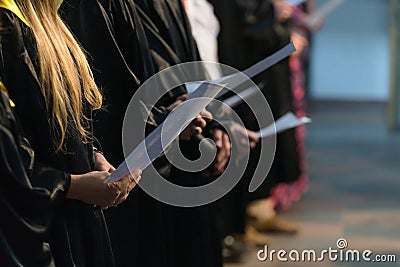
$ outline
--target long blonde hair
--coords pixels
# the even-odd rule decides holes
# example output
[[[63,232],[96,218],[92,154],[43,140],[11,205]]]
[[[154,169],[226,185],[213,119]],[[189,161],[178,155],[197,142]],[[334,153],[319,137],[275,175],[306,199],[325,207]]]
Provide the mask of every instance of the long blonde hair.
[[[40,77],[41,89],[46,101],[50,114],[50,121],[52,126],[59,132],[57,140],[54,140],[57,150],[61,150],[67,133],[67,129],[76,130],[80,135],[84,142],[88,141],[89,134],[86,129],[85,125],[89,119],[84,115],[83,104],[84,100],[94,109],[101,109],[102,101],[102,97],[100,92],[94,81],[93,76],[85,55],[81,48],[57,13],[56,0],[14,0],[28,23],[35,37],[40,65]]]

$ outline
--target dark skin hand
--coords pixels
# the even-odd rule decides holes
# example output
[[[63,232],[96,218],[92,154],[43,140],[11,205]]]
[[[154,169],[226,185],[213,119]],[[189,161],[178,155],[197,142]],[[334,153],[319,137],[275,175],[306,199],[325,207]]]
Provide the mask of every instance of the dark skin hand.
[[[217,152],[216,157],[214,163],[214,175],[218,175],[222,174],[229,160],[231,153],[231,143],[228,135],[226,132],[218,128],[213,130],[213,139],[215,143],[217,148]]]
[[[189,141],[192,136],[197,134],[197,135],[202,133],[204,127],[205,128],[207,124],[207,123],[211,122],[213,118],[211,113],[209,112],[205,109],[203,109],[201,113],[185,128],[180,135],[180,139],[182,140]],[[187,95],[186,94],[177,98],[177,100],[167,108],[167,109],[171,111],[178,107],[178,106],[186,100]]]

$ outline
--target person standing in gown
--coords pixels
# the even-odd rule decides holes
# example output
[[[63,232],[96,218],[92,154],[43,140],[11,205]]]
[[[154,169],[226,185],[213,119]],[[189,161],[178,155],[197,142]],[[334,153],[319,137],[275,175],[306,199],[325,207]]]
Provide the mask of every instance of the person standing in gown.
[[[162,204],[162,209],[165,221],[166,236],[167,266],[222,266],[221,243],[217,218],[216,202],[198,207],[184,208]],[[180,0],[140,0],[135,2],[140,17],[144,27],[156,72],[162,70],[167,67],[182,63],[200,60],[196,44],[193,38],[189,22],[183,5]],[[225,132],[209,123],[203,134],[215,140],[218,148],[217,160],[214,164],[214,172],[205,175],[199,172],[192,173],[184,171],[172,166],[168,180],[175,184],[191,187],[207,184],[212,181],[222,172],[230,157],[230,141]],[[184,155],[189,159],[195,159],[198,148],[198,141],[191,139],[180,144]],[[160,101],[168,105],[186,92],[185,87],[179,87],[167,93],[164,88],[158,88],[168,95]],[[203,67],[199,67],[195,77],[186,77],[196,80],[201,80],[209,78]]]
[[[112,155],[111,162],[118,165],[123,159],[121,140],[122,123],[127,105],[138,87],[149,77],[165,67],[189,60],[195,52],[195,46],[188,31],[183,33],[188,43],[181,41],[176,45],[186,46],[178,51],[164,39],[169,33],[157,17],[158,13],[149,13],[148,6],[137,6],[146,3],[127,0],[105,1],[65,0],[61,7],[60,13],[91,57],[96,80],[105,94],[107,110],[96,114],[95,130],[97,137],[101,140],[105,153]],[[115,209],[107,211],[106,215],[117,266],[186,266],[197,261],[200,266],[217,266],[210,263],[220,256],[218,235],[212,235],[213,231],[207,231],[211,227],[216,227],[208,215],[209,209],[186,210],[187,215],[183,216],[179,208],[171,207],[150,197],[140,188],[136,188],[134,193],[127,202]],[[157,109],[166,116],[172,107],[182,102],[180,96],[186,92],[181,87],[163,98]],[[192,236],[205,239],[200,245],[205,249],[199,254]],[[181,5],[174,5],[177,19],[182,19],[182,9],[177,10]],[[166,178],[170,177],[169,164],[165,164],[167,171],[162,173]],[[164,89],[160,87],[149,93],[160,94]],[[204,122],[198,118],[195,125],[204,127]],[[164,1],[154,4],[166,8]],[[194,182],[200,181],[186,175],[185,181],[189,178]],[[192,133],[201,133],[200,128]],[[175,31],[182,29],[174,26]],[[217,238],[216,243],[210,238]],[[158,257],[153,257],[156,250]]]
[[[216,14],[221,23],[221,33],[219,37],[219,54],[221,63],[227,64],[239,69],[246,68],[280,49],[291,41],[291,31],[287,26],[288,20],[292,13],[294,8],[282,0],[242,0],[228,1],[212,0]],[[226,215],[233,224],[225,223],[225,234],[234,233],[244,234],[246,229],[246,223],[249,217],[257,220],[251,220],[254,224],[248,225],[247,230],[256,228],[261,230],[266,222],[270,219],[270,211],[274,212],[274,206],[264,200],[270,196],[270,191],[278,182],[289,182],[297,180],[300,174],[294,129],[278,134],[275,158],[269,174],[262,185],[254,192],[249,195],[246,191],[255,166],[249,166],[243,178],[243,183],[239,184],[230,194],[232,204],[225,209]],[[263,73],[254,78],[254,82],[263,84],[262,92],[268,101],[275,120],[289,111],[293,111],[293,106],[290,76],[289,59],[285,59]],[[255,121],[249,116],[245,117],[251,111],[243,105],[237,108],[238,112],[244,117],[246,126],[252,130],[258,130]],[[258,161],[259,146],[251,155],[250,164]],[[255,213],[252,204],[246,212],[246,205],[237,202],[245,200],[247,204],[251,202],[257,204]],[[289,225],[286,230],[292,232],[296,229]],[[231,252],[237,260],[236,252]]]
[[[19,120],[23,131],[35,152],[36,161],[35,165],[57,170],[57,175],[40,176],[41,179],[31,179],[32,186],[44,188],[57,198],[58,206],[52,213],[48,232],[45,236],[47,251],[53,258],[55,266],[114,266],[113,257],[102,210],[124,201],[140,177],[140,171],[125,177],[118,182],[110,184],[103,183],[114,169],[106,160],[102,154],[94,152],[91,118],[92,111],[101,107],[102,97],[94,81],[84,53],[58,15],[56,0],[36,1],[28,0],[0,1],[0,51],[1,55],[0,76],[15,104],[15,113]]]
[[[292,39],[296,45],[298,51],[290,57],[291,81],[293,97],[293,105],[295,116],[302,117],[307,115],[307,81],[310,50],[310,45],[312,33],[320,29],[323,25],[323,20],[319,19],[312,25],[308,25],[306,22],[309,16],[315,11],[315,0],[309,0],[303,4],[296,7],[290,19],[290,26],[292,30]],[[280,211],[288,209],[294,203],[299,200],[308,187],[308,179],[306,153],[306,126],[302,126],[296,127],[295,132],[297,146],[297,150],[299,155],[300,176],[296,181],[289,183],[281,183],[275,186],[271,191],[271,196],[276,210]]]

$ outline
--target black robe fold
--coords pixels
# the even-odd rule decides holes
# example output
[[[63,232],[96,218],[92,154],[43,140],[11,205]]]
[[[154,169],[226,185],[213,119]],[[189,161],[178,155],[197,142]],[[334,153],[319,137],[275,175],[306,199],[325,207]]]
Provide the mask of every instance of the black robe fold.
[[[40,167],[37,171],[40,175],[31,177],[32,186],[38,186],[43,187],[52,192],[62,184],[68,185],[69,174],[81,174],[93,170],[93,147],[91,142],[84,144],[75,131],[67,130],[67,135],[62,152],[56,150],[53,142],[56,132],[49,123],[50,115],[46,108],[45,101],[38,82],[39,72],[38,58],[33,35],[30,30],[18,17],[8,10],[0,9],[0,21],[2,29],[0,38],[1,52],[1,71],[0,76],[7,87],[11,98],[16,105],[15,112],[21,124],[26,137],[30,142],[35,153],[37,166],[45,166],[59,171],[66,174],[61,176],[53,176],[50,169]],[[62,198],[59,206],[53,211],[50,234],[46,240],[49,245],[49,250],[54,259],[56,266],[113,266],[113,259],[105,223],[102,212],[99,207],[94,207],[79,201]],[[86,106],[86,116],[90,119],[91,113]],[[64,187],[64,192],[68,192],[68,187]],[[89,124],[87,131],[91,131]]]

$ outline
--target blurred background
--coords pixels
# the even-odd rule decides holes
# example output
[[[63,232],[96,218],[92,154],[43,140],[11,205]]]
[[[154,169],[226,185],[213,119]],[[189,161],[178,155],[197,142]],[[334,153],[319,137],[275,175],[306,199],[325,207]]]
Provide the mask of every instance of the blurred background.
[[[367,101],[389,103],[390,90],[391,27],[391,15],[395,12],[391,8],[391,1],[363,0],[344,1],[338,8],[325,18],[324,27],[313,35],[312,40],[310,99],[318,100]],[[327,0],[317,0],[317,7],[326,4]]]
[[[346,238],[349,249],[371,250],[373,255],[382,254],[396,255],[397,262],[387,263],[369,262],[338,262],[326,261],[322,263],[269,261],[263,262],[257,259],[257,253],[263,246],[252,245],[247,247],[240,261],[226,263],[226,267],[243,266],[255,267],[260,266],[400,266],[400,118],[400,83],[399,66],[400,0],[346,0],[323,20],[323,25],[309,36],[308,59],[305,63],[306,86],[304,88],[307,114],[313,121],[307,128],[305,156],[307,160],[308,186],[302,197],[288,208],[279,210],[279,217],[294,224],[296,228],[295,233],[267,231],[264,236],[269,249],[289,251],[293,249],[311,249],[321,251],[330,247],[337,248],[336,241],[340,238]],[[323,6],[330,0],[315,0],[314,11]]]

